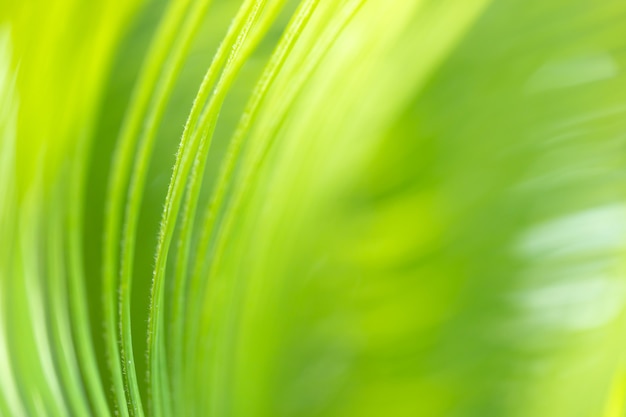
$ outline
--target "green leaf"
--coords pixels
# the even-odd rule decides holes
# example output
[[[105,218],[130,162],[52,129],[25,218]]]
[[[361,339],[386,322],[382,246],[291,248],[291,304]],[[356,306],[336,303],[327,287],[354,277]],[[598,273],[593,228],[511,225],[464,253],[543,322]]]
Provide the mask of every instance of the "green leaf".
[[[618,417],[624,415],[624,344],[626,212],[624,191],[626,5],[616,0],[196,0],[138,2],[9,0],[0,4],[0,416],[95,416],[448,417]]]

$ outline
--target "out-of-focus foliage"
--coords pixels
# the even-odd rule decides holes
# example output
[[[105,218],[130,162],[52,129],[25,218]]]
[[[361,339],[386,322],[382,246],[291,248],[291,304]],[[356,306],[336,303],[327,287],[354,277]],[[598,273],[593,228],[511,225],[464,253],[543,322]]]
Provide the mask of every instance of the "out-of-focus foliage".
[[[191,0],[152,1],[3,0],[0,7],[0,416],[84,416],[513,417],[624,417],[626,388],[624,349],[626,198],[623,185],[626,163],[626,2],[615,0]]]

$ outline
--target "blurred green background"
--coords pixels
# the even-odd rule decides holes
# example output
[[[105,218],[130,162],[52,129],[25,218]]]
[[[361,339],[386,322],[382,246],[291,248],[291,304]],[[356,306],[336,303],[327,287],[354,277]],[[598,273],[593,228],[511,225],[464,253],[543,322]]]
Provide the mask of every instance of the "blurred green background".
[[[185,0],[162,1],[0,0],[0,416],[193,416],[594,417],[625,417],[626,385],[624,362],[626,100],[626,4],[619,0]]]

